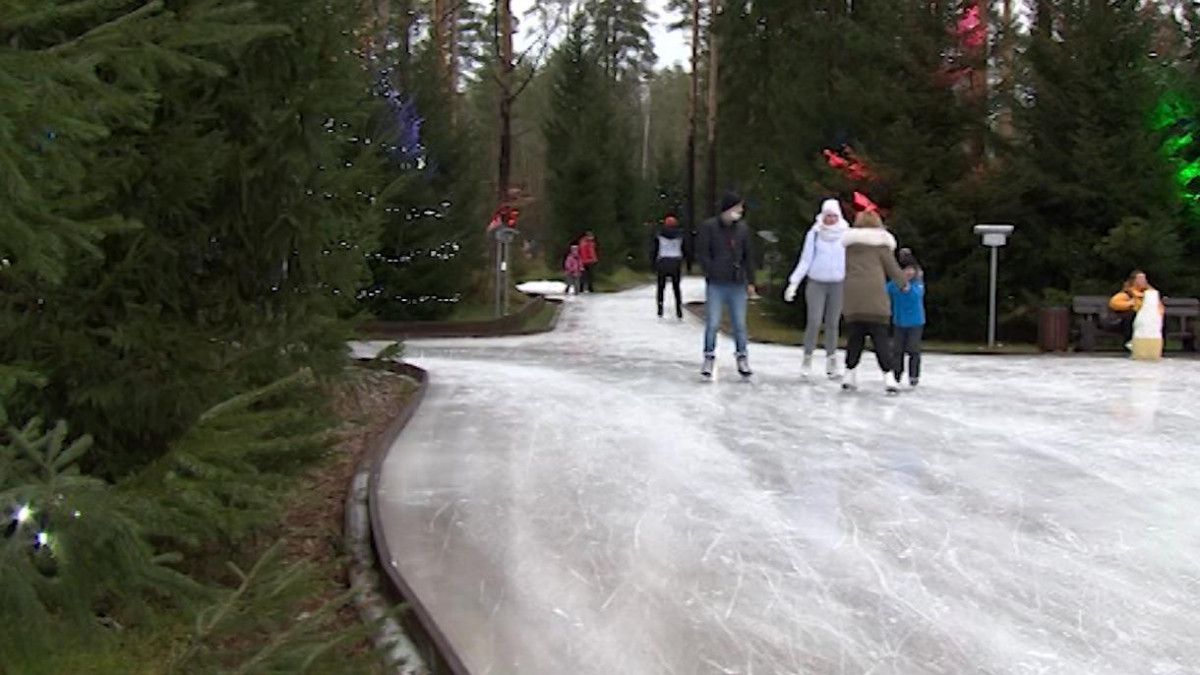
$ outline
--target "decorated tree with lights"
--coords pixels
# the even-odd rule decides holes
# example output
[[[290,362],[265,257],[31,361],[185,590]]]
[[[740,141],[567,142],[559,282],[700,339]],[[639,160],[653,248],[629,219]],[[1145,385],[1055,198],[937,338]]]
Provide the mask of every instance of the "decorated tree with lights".
[[[396,183],[383,202],[385,217],[379,250],[370,257],[371,282],[358,294],[364,306],[378,318],[393,320],[426,320],[443,318],[480,289],[486,270],[479,254],[487,218],[483,206],[477,132],[469,124],[445,113],[454,105],[458,93],[449,91],[446,71],[436,43],[422,43],[411,62],[394,58],[380,69],[376,92],[386,103],[386,109],[376,118],[373,133],[388,149],[387,175],[396,177]]]

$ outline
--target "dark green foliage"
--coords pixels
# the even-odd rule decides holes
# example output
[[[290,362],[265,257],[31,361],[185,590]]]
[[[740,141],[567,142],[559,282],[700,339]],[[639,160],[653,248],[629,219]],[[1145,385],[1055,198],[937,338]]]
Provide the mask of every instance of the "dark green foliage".
[[[166,670],[170,675],[281,674],[370,672],[372,656],[368,654],[350,658],[336,646],[363,637],[368,630],[353,632],[331,630],[334,617],[351,599],[351,593],[346,593],[313,607],[309,601],[314,579],[314,567],[304,562],[286,564],[281,545],[276,545],[259,558],[251,569],[244,571],[231,563],[229,567],[237,580],[237,586],[221,593],[217,601],[199,612],[189,642],[175,653]]]
[[[155,555],[136,514],[114,489],[101,480],[79,472],[79,461],[92,445],[90,437],[69,438],[65,422],[47,431],[36,419],[21,428],[0,428],[0,508],[7,510],[0,517],[0,617],[6,628],[0,632],[1,663],[17,672],[28,672],[60,645],[62,634],[69,634],[73,644],[99,638],[104,631],[100,614],[118,607],[123,614],[146,609],[146,602],[156,595],[174,593],[178,599],[194,597],[200,587],[162,564],[173,558]]]
[[[480,276],[487,268],[482,252],[483,234],[489,215],[482,190],[480,145],[484,143],[472,127],[443,112],[456,105],[457,94],[448,93],[443,71],[439,70],[434,44],[424,46],[411,63],[398,62],[386,78],[386,87],[396,92],[404,105],[410,105],[414,118],[397,120],[397,109],[386,110],[376,119],[374,135],[383,142],[395,143],[395,137],[413,133],[409,127],[415,120],[419,126],[420,149],[409,156],[392,160],[390,170],[403,173],[406,180],[384,200],[386,216],[381,235],[381,250],[371,258],[372,283],[359,293],[364,306],[378,318],[390,320],[434,320],[443,318],[478,289]]]
[[[607,81],[585,36],[585,26],[578,21],[564,43],[553,55],[548,66],[552,83],[549,112],[543,128],[546,143],[547,185],[551,221],[548,257],[552,270],[559,267],[566,243],[589,229],[594,232],[601,247],[601,256],[612,257],[627,247],[616,210],[617,179],[612,148],[616,128],[611,93]]]
[[[45,387],[23,390],[11,413],[67,419],[75,430],[95,436],[101,449],[88,462],[109,476],[119,476],[156,457],[207,407],[246,388],[265,384],[303,365],[339,368],[345,351],[337,315],[351,309],[354,293],[366,280],[365,254],[373,250],[379,214],[370,195],[384,190],[377,149],[358,142],[372,109],[360,60],[352,54],[348,29],[359,21],[352,9],[316,1],[265,0],[256,4],[219,0],[182,0],[170,3],[38,3],[1,25],[0,61],[27,64],[19,81],[0,77],[0,86],[33,87],[34,97],[17,96],[0,101],[0,129],[12,134],[15,145],[5,144],[24,180],[15,182],[23,207],[5,221],[5,245],[19,244],[12,266],[0,272],[0,362],[21,362],[44,377]],[[51,215],[62,225],[46,226]]]
[[[119,490],[140,516],[146,532],[160,545],[173,550],[196,551],[216,546],[228,549],[256,528],[273,522],[277,515],[279,499],[290,478],[322,456],[329,443],[328,430],[330,420],[323,406],[322,390],[315,386],[311,372],[305,370],[259,389],[236,396],[202,413],[194,426],[173,445],[165,455],[119,485]]]

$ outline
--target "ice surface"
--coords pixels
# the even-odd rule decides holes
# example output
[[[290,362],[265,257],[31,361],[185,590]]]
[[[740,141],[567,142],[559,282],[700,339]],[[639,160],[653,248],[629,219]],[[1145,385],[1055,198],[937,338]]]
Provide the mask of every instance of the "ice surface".
[[[1180,675],[1200,673],[1200,403],[1197,362],[1138,363],[1117,359],[926,356],[921,391],[888,399],[868,357],[859,394],[842,394],[832,382],[801,383],[799,349],[751,345],[754,381],[744,384],[733,371],[731,340],[722,337],[716,382],[699,381],[702,333],[698,320],[657,322],[650,289],[569,299],[557,332],[534,337],[409,342],[408,358],[431,371],[430,395],[385,462],[379,493],[392,560],[436,617],[472,673],[540,675],[641,674]],[[702,282],[687,280],[686,296],[700,298]]]

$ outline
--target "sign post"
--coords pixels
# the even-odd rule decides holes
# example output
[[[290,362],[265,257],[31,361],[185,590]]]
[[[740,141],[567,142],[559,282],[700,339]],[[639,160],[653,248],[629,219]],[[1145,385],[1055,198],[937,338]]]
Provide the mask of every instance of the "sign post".
[[[497,318],[508,315],[510,277],[509,262],[509,246],[515,240],[519,233],[515,228],[505,226],[493,230],[497,243],[496,252],[495,285],[495,309]]]
[[[1014,225],[994,224],[982,224],[974,226],[974,232],[982,237],[982,244],[991,249],[991,260],[989,278],[989,307],[988,330],[988,347],[992,348],[996,345],[998,249],[1006,245],[1008,236],[1015,230]]]

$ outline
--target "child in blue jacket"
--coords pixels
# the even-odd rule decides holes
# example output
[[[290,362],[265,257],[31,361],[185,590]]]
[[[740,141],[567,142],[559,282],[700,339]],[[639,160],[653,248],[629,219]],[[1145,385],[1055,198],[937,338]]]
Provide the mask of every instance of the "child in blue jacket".
[[[905,371],[905,355],[908,356],[909,385],[914,388],[918,385],[920,377],[921,355],[921,343],[925,319],[924,299],[925,287],[919,268],[913,263],[904,267],[904,273],[909,282],[908,288],[903,291],[893,282],[887,282],[887,291],[891,300],[892,318],[895,329],[893,340],[897,379],[901,378]]]

